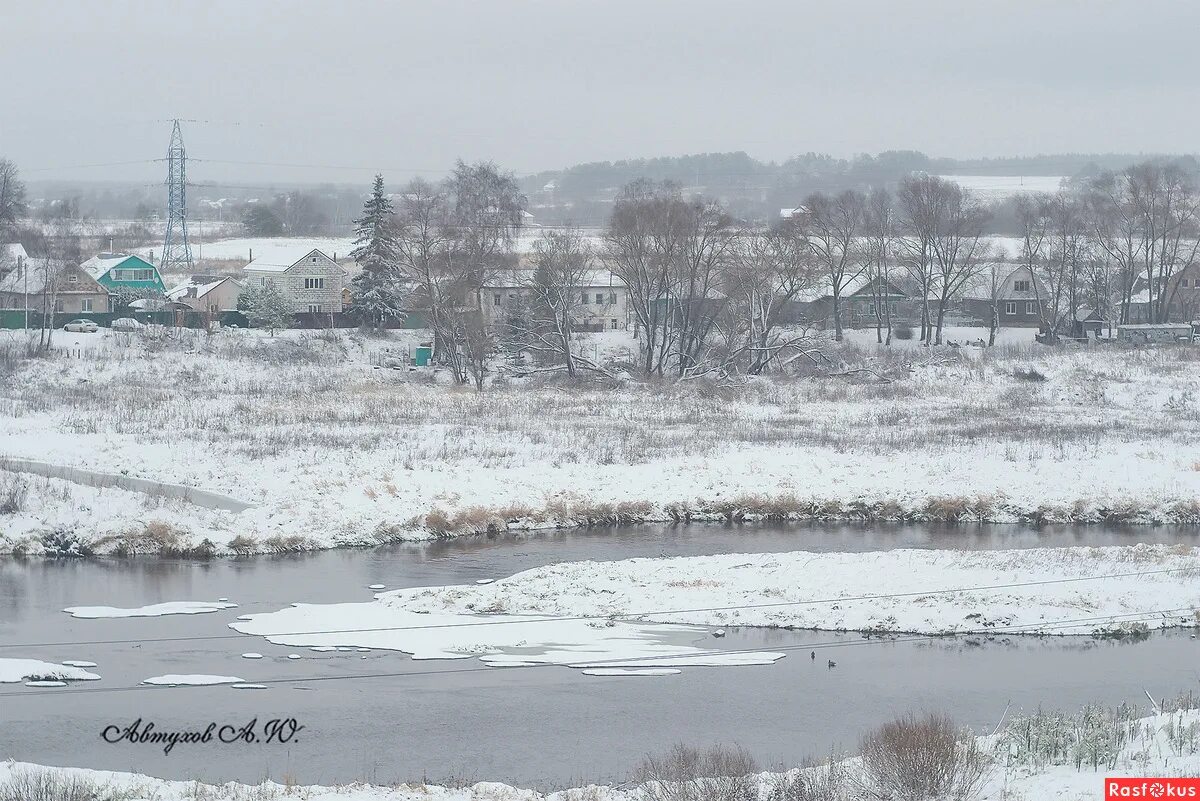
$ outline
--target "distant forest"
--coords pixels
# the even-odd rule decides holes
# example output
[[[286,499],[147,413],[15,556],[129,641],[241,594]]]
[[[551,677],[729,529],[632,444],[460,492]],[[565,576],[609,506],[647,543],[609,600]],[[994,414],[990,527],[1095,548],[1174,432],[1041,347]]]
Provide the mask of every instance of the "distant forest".
[[[861,155],[851,159],[839,159],[825,154],[807,153],[779,163],[758,161],[744,152],[698,154],[686,156],[585,163],[562,170],[541,172],[521,179],[521,186],[530,201],[530,209],[539,222],[554,224],[569,221],[584,225],[603,224],[612,200],[622,186],[639,178],[673,181],[687,192],[719,198],[734,215],[761,220],[777,214],[779,209],[794,207],[811,192],[891,186],[912,172],[1006,176],[1063,176],[1073,179],[1087,178],[1108,170],[1117,170],[1154,156],[1143,154],[1060,154],[1019,157],[963,159],[935,158],[916,151],[888,151],[875,155]],[[1000,232],[1006,227],[1002,208],[995,217]]]
[[[760,161],[743,152],[718,153],[586,163],[518,178],[534,225],[576,224],[587,227],[606,224],[613,199],[624,185],[640,178],[675,182],[688,194],[717,198],[735,217],[758,222],[776,217],[780,209],[796,207],[810,193],[893,186],[910,173],[1011,176],[1063,176],[1078,180],[1154,157],[1146,154],[1061,154],[1020,157],[964,159],[935,158],[916,151],[890,151],[844,159],[811,152],[780,162]],[[280,184],[278,188],[194,185],[189,191],[189,216],[198,221],[248,221],[247,233],[270,236],[277,228],[286,235],[346,234],[369,188],[367,181],[360,184]],[[164,190],[142,184],[59,180],[29,183],[30,209],[34,216],[152,221],[163,215]],[[1010,203],[993,204],[993,233],[1009,233],[1014,226]],[[385,175],[389,189],[399,190],[408,176]],[[259,214],[248,214],[252,206]]]

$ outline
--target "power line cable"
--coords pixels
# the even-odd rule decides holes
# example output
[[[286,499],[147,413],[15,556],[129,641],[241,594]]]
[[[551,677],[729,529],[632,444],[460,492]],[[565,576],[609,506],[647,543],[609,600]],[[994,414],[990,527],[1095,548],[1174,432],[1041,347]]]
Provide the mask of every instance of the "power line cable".
[[[1192,567],[1111,574],[929,590],[916,590],[897,593],[864,595],[722,606],[643,611],[595,615],[551,616],[517,620],[477,621],[466,623],[424,624],[409,626],[317,630],[311,631],[273,632],[269,637],[311,636],[333,634],[349,634],[481,627],[486,626],[521,625],[570,621],[611,620],[632,620],[669,615],[832,604],[951,594],[1072,583],[1194,571]],[[239,639],[248,636],[269,636],[243,633],[231,634],[132,639],[31,643],[0,643],[0,648],[33,648],[201,641],[227,639]]]
[[[1175,609],[1153,610],[1122,614],[1061,620],[1049,624],[1035,623],[993,627],[940,634],[916,635],[909,637],[865,637],[857,641],[807,643],[770,647],[702,651],[687,654],[623,657],[567,663],[546,662],[534,664],[484,665],[436,671],[400,671],[376,673],[248,680],[244,683],[271,685],[385,678],[405,678],[486,672],[501,669],[568,668],[585,670],[606,665],[629,666],[633,663],[702,658],[709,656],[733,655],[745,653],[811,651],[863,646],[912,643],[970,636],[1005,634],[1018,634],[1027,629],[1036,629],[1033,634],[1077,627],[1082,624],[1122,619],[1125,624],[1156,620],[1174,612],[1193,611],[1190,606]],[[143,684],[117,687],[74,686],[66,692],[72,694],[191,688],[192,684],[174,687]],[[63,694],[63,688],[0,692],[0,698]],[[209,687],[213,685],[195,685]]]

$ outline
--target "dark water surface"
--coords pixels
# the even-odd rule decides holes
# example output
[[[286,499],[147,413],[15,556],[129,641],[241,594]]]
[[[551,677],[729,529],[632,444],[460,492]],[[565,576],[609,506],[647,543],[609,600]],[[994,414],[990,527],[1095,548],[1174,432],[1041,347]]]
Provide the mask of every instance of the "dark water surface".
[[[623,778],[641,755],[677,743],[737,742],[769,766],[854,747],[861,732],[904,710],[943,710],[975,728],[993,728],[1006,706],[1071,708],[1090,701],[1145,703],[1146,690],[1158,697],[1200,687],[1200,645],[1186,633],[1156,634],[1139,643],[1063,638],[942,639],[890,642],[826,633],[730,629],[724,648],[797,649],[772,666],[687,668],[679,675],[654,678],[591,678],[564,667],[479,670],[476,660],[416,661],[392,651],[317,653],[232,634],[226,626],[238,614],[272,611],[293,602],[322,603],[370,600],[370,583],[399,587],[469,583],[560,561],[743,552],[881,550],[899,547],[984,549],[1153,542],[1199,544],[1195,530],[989,527],[799,526],[647,526],[603,531],[522,535],[290,557],[211,561],[121,560],[0,561],[0,657],[95,661],[103,679],[42,694],[18,684],[0,684],[0,758],[140,772],[166,777],[253,781],[291,777],[302,783],[460,778],[545,787]],[[158,745],[106,744],[99,735],[106,725],[127,725],[138,717],[168,731],[293,717],[306,727],[291,744],[180,744],[167,756]],[[73,605],[137,606],[173,600],[215,600],[223,596],[240,605],[214,614],[77,621],[60,610]],[[254,680],[304,679],[254,692],[221,687],[149,688],[111,692],[163,673],[214,673]],[[139,638],[222,637],[146,644]],[[43,645],[97,640],[131,640],[113,644]],[[829,644],[814,662],[808,647]],[[414,673],[349,680],[348,675]],[[263,653],[262,661],[240,658],[247,650]]]

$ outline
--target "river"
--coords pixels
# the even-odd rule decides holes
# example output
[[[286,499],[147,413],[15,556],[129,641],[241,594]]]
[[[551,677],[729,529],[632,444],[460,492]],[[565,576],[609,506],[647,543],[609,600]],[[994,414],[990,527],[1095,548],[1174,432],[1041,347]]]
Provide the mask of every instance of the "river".
[[[692,525],[527,534],[292,556],[207,561],[132,559],[0,561],[0,657],[95,661],[102,679],[44,693],[16,684],[0,685],[0,758],[148,773],[169,778],[257,781],[265,777],[326,784],[354,781],[493,780],[543,788],[624,779],[641,755],[679,743],[738,743],[769,767],[855,747],[860,733],[899,712],[941,710],[978,729],[993,728],[1010,702],[1014,710],[1045,705],[1070,709],[1088,701],[1146,703],[1146,690],[1159,697],[1198,687],[1200,646],[1188,633],[1157,633],[1139,642],[1074,638],[951,638],[890,642],[849,634],[731,628],[722,648],[798,649],[771,666],[689,668],[679,675],[650,678],[589,677],[562,667],[475,670],[475,661],[416,661],[396,652],[300,652],[230,632],[227,625],[236,615],[276,610],[293,602],[324,603],[370,600],[372,583],[394,588],[475,582],[559,561],[742,552],[880,550],[898,547],[1019,548],[1036,546],[1132,544],[1139,541],[1200,544],[1194,529],[865,526],[771,525],[731,527]],[[138,719],[169,730],[291,717],[306,727],[288,744],[183,744],[166,756],[158,745],[104,742],[101,730]],[[239,608],[203,615],[91,620],[74,619],[61,611],[72,605],[142,606],[160,601],[231,599]],[[302,681],[243,691],[225,687],[133,688],[150,675],[206,672],[262,680],[293,677]],[[838,643],[810,660],[807,645]],[[108,644],[42,645],[116,639]],[[248,650],[264,654],[264,660],[242,659]]]

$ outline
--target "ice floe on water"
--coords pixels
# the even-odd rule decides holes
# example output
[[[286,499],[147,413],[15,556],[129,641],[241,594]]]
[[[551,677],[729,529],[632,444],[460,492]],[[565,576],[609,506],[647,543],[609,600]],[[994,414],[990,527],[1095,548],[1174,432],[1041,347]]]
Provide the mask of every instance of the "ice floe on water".
[[[676,669],[657,668],[647,669],[619,668],[592,668],[582,670],[583,675],[596,676],[659,676],[679,674],[682,670]]]
[[[86,606],[72,607],[62,610],[76,618],[91,619],[145,617],[152,617],[181,614],[199,614],[215,612],[223,609],[236,608],[237,604],[221,601],[212,602],[194,601],[179,601],[155,604],[133,608],[125,608],[105,606]]]
[[[14,683],[32,681],[88,681],[99,680],[101,676],[83,669],[81,665],[51,663],[35,659],[13,658],[0,658],[0,683]],[[87,663],[87,667],[95,667],[94,663]]]
[[[249,690],[266,689],[268,685],[251,683],[235,683],[230,685],[234,689],[247,689]]]
[[[53,680],[37,680],[24,682],[24,685],[28,687],[39,687],[43,688],[54,687],[66,687],[67,683],[63,681]]]
[[[406,652],[416,660],[480,658],[486,665],[497,667],[556,665],[587,669],[675,668],[705,665],[766,665],[781,659],[785,653],[765,651],[728,653],[696,646],[695,642],[710,641],[706,628],[689,625],[586,620],[535,615],[467,614],[406,609],[406,601],[422,589],[396,591],[370,603],[300,604],[274,612],[250,615],[250,620],[231,623],[230,627],[245,634],[261,636],[275,644],[308,647],[315,651],[378,649]]]
[[[251,652],[241,654],[241,657],[245,659],[253,659],[255,660],[264,658],[261,653]]]
[[[236,684],[245,683],[245,680],[239,677],[203,674],[167,674],[144,679],[142,684],[165,686],[202,686],[226,684]]]
[[[95,662],[83,660],[63,660],[61,664],[68,666],[82,668],[88,668],[97,667],[97,663]]]
[[[382,590],[386,588],[386,585],[382,584],[372,584],[368,586],[368,589],[375,590]]]

